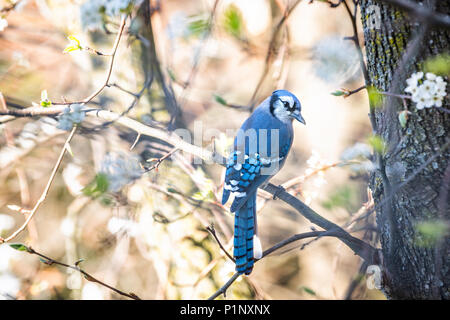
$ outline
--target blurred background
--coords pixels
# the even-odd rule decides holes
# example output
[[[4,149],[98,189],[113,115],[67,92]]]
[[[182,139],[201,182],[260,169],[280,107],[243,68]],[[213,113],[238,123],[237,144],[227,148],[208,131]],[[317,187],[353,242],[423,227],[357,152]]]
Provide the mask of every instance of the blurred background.
[[[2,0],[0,16],[0,90],[9,106],[28,106],[43,100],[42,92],[46,89],[49,101],[79,101],[90,95],[105,82],[110,57],[83,50],[63,51],[69,43],[68,36],[74,36],[82,45],[109,54],[116,37],[121,14],[130,13],[117,53],[109,84],[92,102],[92,106],[122,113],[145,124],[193,130],[200,122],[204,130],[216,129],[215,147],[223,154],[234,138],[225,131],[238,128],[249,115],[247,105],[257,105],[276,89],[288,89],[300,99],[307,126],[296,123],[294,144],[284,169],[270,181],[276,185],[287,183],[287,189],[329,220],[346,227],[356,236],[377,245],[374,216],[364,214],[371,201],[367,188],[371,131],[368,115],[368,99],[364,90],[346,99],[330,94],[342,88],[354,89],[364,85],[354,44],[342,38],[352,34],[351,22],[342,6],[334,9],[319,1],[267,0],[150,1],[151,29],[146,24],[142,1]],[[140,164],[149,166],[173,149],[163,141],[142,137],[131,150],[137,134],[114,123],[101,128],[102,120],[86,117],[70,144],[73,155],[66,154],[46,199],[27,228],[12,242],[22,243],[55,260],[71,264],[83,259],[78,266],[98,279],[125,292],[132,292],[144,299],[204,299],[210,296],[232,276],[235,269],[206,228],[213,224],[220,242],[232,253],[233,218],[228,209],[220,205],[223,168],[217,165],[194,165],[187,154],[176,152],[156,168],[143,174]],[[381,292],[367,288],[365,274],[360,274],[361,260],[336,238],[303,240],[282,249],[258,262],[251,276],[238,279],[227,291],[227,299],[385,299]],[[0,125],[0,236],[6,238],[23,223],[29,209],[36,203],[45,187],[69,131],[60,130],[61,117],[36,117],[18,119]],[[123,297],[69,269],[44,263],[37,257],[1,244],[0,249],[0,299],[119,299]],[[294,234],[311,231],[314,226],[286,204],[261,191],[258,201],[258,228],[264,250]],[[279,23],[290,8],[294,8],[285,23]],[[205,147],[211,143],[209,136],[202,142]]]

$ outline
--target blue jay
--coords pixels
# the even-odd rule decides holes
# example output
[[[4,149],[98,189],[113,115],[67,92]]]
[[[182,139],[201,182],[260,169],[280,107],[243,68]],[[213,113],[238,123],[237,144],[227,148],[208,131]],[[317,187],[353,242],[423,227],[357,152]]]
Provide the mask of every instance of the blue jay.
[[[253,268],[254,259],[260,259],[262,255],[261,244],[256,234],[256,198],[257,188],[266,182],[282,168],[293,141],[293,131],[292,120],[295,119],[302,123],[306,124],[301,114],[301,104],[295,95],[285,90],[277,90],[260,104],[248,119],[244,122],[234,140],[234,148],[227,161],[222,204],[227,202],[231,193],[235,196],[230,210],[235,213],[234,238],[234,255],[236,266],[236,271],[240,274],[250,274]]]

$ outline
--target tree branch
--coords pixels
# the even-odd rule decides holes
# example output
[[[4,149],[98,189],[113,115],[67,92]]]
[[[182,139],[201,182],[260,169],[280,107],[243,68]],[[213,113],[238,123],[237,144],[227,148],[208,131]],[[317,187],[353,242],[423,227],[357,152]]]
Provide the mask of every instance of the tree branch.
[[[342,235],[339,231],[315,231],[311,232],[303,233],[294,235],[276,244],[270,248],[264,251],[262,256],[260,260],[255,260],[255,263],[261,260],[265,257],[276,251],[281,248],[293,242],[304,239],[314,237],[330,236],[334,237],[338,237]],[[226,290],[238,279],[240,275],[236,272],[223,286],[207,299],[209,300],[213,300],[222,294],[226,295]]]
[[[22,247],[18,250],[22,251],[26,251],[24,250],[25,248],[28,253],[36,255],[42,258],[41,261],[48,265],[56,264],[73,270],[77,271],[83,275],[88,281],[97,283],[121,295],[129,298],[135,300],[141,300],[136,294],[132,293],[126,293],[103,282],[99,280],[77,266],[84,260],[78,261],[73,265],[66,264],[53,259],[46,256],[36,251],[32,247],[28,247],[23,245],[18,245]]]

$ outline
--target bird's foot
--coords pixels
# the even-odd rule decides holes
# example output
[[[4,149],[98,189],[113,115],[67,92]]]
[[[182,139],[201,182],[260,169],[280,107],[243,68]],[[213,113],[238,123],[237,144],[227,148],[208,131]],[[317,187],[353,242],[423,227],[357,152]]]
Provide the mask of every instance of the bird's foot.
[[[285,190],[285,189],[282,185],[278,185],[277,190],[273,195],[273,200],[276,200],[280,194],[284,192]]]

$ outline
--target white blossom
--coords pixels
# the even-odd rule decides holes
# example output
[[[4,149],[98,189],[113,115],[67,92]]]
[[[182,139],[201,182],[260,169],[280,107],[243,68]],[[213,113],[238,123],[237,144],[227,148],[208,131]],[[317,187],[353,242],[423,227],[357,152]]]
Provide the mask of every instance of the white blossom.
[[[0,247],[0,274],[9,271],[11,267],[11,262],[18,259],[19,257],[19,252],[16,250],[7,245],[3,245],[1,246]]]
[[[81,12],[81,20],[83,28],[88,30],[99,29],[102,27],[103,22],[103,18],[102,14],[112,17],[116,16],[126,11],[129,6],[134,5],[139,5],[143,0],[86,0],[80,8]]]
[[[6,231],[14,227],[15,223],[15,220],[10,216],[5,214],[1,214],[0,212],[0,234],[4,231]]]
[[[96,0],[88,0],[83,3],[80,8],[81,24],[84,29],[91,30],[100,29],[102,25],[103,20],[100,11],[103,5],[102,1]]]
[[[22,52],[18,51],[14,51],[12,57],[16,64],[21,67],[25,68],[29,68],[30,67],[30,63],[28,59],[26,58]]]
[[[372,153],[371,147],[367,144],[358,142],[357,143],[343,151],[340,158],[344,161],[348,161],[350,164],[350,170],[356,173],[360,173],[373,171],[375,168],[375,166],[371,160],[369,160]]]
[[[0,300],[7,299],[14,299],[20,290],[21,284],[20,280],[14,275],[8,272],[9,273],[6,273],[0,274]]]
[[[411,77],[406,80],[407,86],[404,91],[410,93],[412,101],[416,103],[416,108],[420,110],[426,108],[430,108],[434,106],[441,107],[443,99],[446,95],[446,88],[447,82],[441,77],[429,72],[425,76],[424,80],[424,72],[418,72],[411,75]]]
[[[104,5],[105,9],[105,13],[110,16],[115,16],[125,11],[130,4],[137,4],[141,1],[131,0],[103,0]]]
[[[4,31],[4,30],[8,25],[8,23],[6,19],[2,18],[0,18],[0,32]]]
[[[83,287],[81,297],[82,300],[103,300],[104,298],[103,291],[101,287],[100,286],[96,284],[91,282],[87,282]]]
[[[322,39],[315,45],[313,59],[313,67],[316,74],[325,81],[335,84],[345,83],[353,78],[357,73],[359,69],[358,58],[358,54],[354,46],[348,41],[343,40],[341,37],[333,36]]]
[[[72,237],[75,231],[75,223],[73,219],[71,218],[67,218],[67,217],[63,219],[60,225],[60,230],[63,235],[67,237]]]
[[[427,73],[426,75],[426,79],[430,80],[434,80],[432,81],[436,80],[436,78],[437,76],[432,73]]]
[[[358,142],[352,146],[343,151],[341,155],[341,159],[345,161],[347,161],[362,158],[369,158],[371,155],[371,147],[367,144]]]
[[[127,219],[120,218],[116,217],[113,217],[109,219],[107,226],[108,231],[112,233],[113,234],[115,234],[119,232],[126,232],[129,236],[134,236],[138,235],[139,229],[139,225],[134,221]]]
[[[143,170],[137,157],[129,155],[122,153],[117,153],[113,154],[107,154],[102,163],[100,172],[106,175],[108,182],[108,190],[112,192],[117,192],[124,186],[128,184],[141,177]]]
[[[83,121],[85,117],[85,113],[83,110],[83,106],[80,104],[73,104],[64,110],[62,115],[59,118],[58,124],[57,127],[62,130],[66,130],[68,131],[72,129],[74,124],[78,124],[82,122]]]

